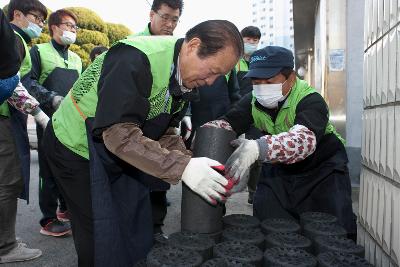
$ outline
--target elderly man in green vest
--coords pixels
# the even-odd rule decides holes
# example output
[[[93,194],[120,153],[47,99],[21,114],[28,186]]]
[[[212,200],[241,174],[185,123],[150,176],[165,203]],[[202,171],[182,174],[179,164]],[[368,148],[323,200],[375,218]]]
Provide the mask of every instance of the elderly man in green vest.
[[[122,40],[113,45],[109,51],[98,56],[75,84],[53,116],[44,134],[45,155],[51,171],[48,175],[55,178],[66,201],[71,217],[74,240],[80,266],[132,266],[139,260],[145,257],[153,243],[153,228],[149,192],[159,180],[174,184],[181,180],[211,204],[226,200],[228,180],[211,167],[222,163],[206,158],[191,158],[191,152],[186,150],[181,137],[170,133],[167,129],[177,126],[196,88],[214,82],[216,78],[232,69],[243,53],[243,44],[239,31],[231,22],[220,20],[211,20],[198,24],[187,32],[185,39],[178,39],[171,36],[150,37],[139,36]]]
[[[325,212],[337,216],[339,222],[347,231],[350,237],[354,238],[356,231],[355,217],[352,210],[351,189],[349,174],[347,166],[348,161],[343,139],[329,121],[329,110],[322,96],[306,82],[297,78],[293,70],[294,64],[293,55],[291,51],[285,48],[276,46],[269,46],[255,52],[250,59],[249,72],[244,76],[252,79],[253,91],[242,98],[240,102],[219,120],[210,122],[203,126],[213,127],[222,127],[234,131],[239,135],[247,131],[252,124],[265,135],[256,140],[238,139],[232,144],[238,147],[228,160],[225,167],[229,170],[229,175],[240,182],[232,191],[241,191],[247,183],[249,167],[257,161],[263,162],[261,173],[254,198],[254,214],[261,220],[269,218],[278,218],[299,219],[300,214],[308,211]]]
[[[28,199],[29,185],[29,174],[30,156],[29,145],[26,128],[26,116],[15,109],[10,107],[7,102],[3,102],[0,106],[0,177],[0,263],[17,262],[31,260],[41,256],[42,252],[37,249],[29,249],[27,245],[16,240],[15,231],[17,208],[17,201],[18,197]],[[5,34],[1,34],[1,41],[3,45],[14,46],[14,50],[17,54],[15,59],[18,61],[17,68],[20,64],[19,73],[22,80],[26,77],[31,68],[31,62],[29,54],[28,45],[32,39],[40,36],[47,13],[46,7],[40,2],[36,0],[31,0],[21,1],[11,0],[8,6],[8,17],[15,34],[15,43],[10,37],[7,41]],[[2,68],[13,62],[10,57],[3,57],[0,59]],[[2,33],[10,26],[5,24],[4,17],[0,16],[2,22],[0,26]],[[11,68],[6,71],[13,71]],[[2,52],[7,52],[5,48]]]
[[[30,75],[31,83],[29,89],[31,93],[37,96],[43,110],[48,116],[52,115],[79,76],[82,70],[82,63],[80,57],[69,49],[69,46],[74,43],[76,39],[77,23],[77,17],[70,10],[60,9],[50,14],[48,21],[48,27],[52,38],[49,43],[44,43],[33,46],[30,52],[32,63],[32,69]],[[44,163],[42,155],[43,145],[47,145],[42,143],[43,128],[37,124],[38,149],[39,163],[39,205],[43,215],[40,221],[41,228],[40,233],[44,235],[59,237],[70,233],[71,229],[69,223],[67,208],[57,186],[52,178],[44,179],[42,173],[46,171],[47,166]]]

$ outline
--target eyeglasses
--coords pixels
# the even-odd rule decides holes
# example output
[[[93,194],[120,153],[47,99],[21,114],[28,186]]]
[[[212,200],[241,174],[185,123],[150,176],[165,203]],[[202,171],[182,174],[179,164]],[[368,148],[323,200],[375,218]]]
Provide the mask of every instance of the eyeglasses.
[[[71,30],[73,29],[78,30],[79,28],[78,26],[72,23],[68,22],[61,22],[63,23],[59,23],[59,25],[67,25],[65,26]]]
[[[179,21],[179,17],[172,17],[168,15],[164,14],[161,14],[157,12],[156,13],[160,18],[161,16],[161,18],[164,23],[168,23],[166,22],[171,21],[172,24],[176,25]]]
[[[30,12],[26,13],[29,14],[33,16],[35,20],[35,22],[39,23],[46,24],[47,22],[43,17]]]

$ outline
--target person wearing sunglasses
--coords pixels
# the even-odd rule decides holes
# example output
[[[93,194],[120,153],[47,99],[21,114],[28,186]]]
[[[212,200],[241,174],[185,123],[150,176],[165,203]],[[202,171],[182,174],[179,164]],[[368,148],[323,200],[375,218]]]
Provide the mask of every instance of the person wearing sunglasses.
[[[50,35],[52,39],[49,42],[35,45],[31,49],[30,54],[32,61],[32,69],[30,75],[30,82],[29,89],[31,93],[37,96],[42,108],[47,115],[51,117],[76,80],[78,79],[82,70],[82,62],[80,57],[69,49],[70,45],[76,41],[77,28],[77,23],[78,19],[74,13],[66,9],[60,9],[50,14],[48,24]],[[43,162],[42,150],[43,150],[42,138],[43,134],[43,128],[38,123],[36,128],[38,140],[39,172],[39,205],[42,213],[40,234],[57,237],[66,235],[71,233],[71,228],[69,222],[69,214],[64,200],[53,178],[43,179],[43,172],[46,172],[47,166]]]

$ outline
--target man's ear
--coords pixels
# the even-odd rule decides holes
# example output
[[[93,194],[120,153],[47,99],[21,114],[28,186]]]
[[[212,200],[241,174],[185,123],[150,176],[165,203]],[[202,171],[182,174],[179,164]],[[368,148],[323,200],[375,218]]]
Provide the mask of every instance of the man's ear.
[[[22,12],[18,10],[14,10],[13,15],[13,20],[17,18],[21,18],[23,14]]]
[[[199,38],[195,37],[196,38],[193,38],[189,41],[187,43],[187,48],[188,52],[190,52],[197,51],[199,48],[201,44],[201,40]]]
[[[154,17],[155,13],[156,14],[152,9],[149,14],[149,18],[151,22],[152,21]]]

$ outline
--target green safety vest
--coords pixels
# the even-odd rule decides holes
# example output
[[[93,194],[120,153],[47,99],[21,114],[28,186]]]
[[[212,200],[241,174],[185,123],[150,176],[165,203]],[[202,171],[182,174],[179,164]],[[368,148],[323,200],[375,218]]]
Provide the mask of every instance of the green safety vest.
[[[88,67],[77,81],[53,116],[52,121],[55,134],[60,142],[75,153],[89,160],[87,136],[84,120],[88,117],[94,117],[96,110],[98,100],[97,89],[99,79],[104,59],[107,53],[103,53]],[[117,44],[121,43],[135,47],[145,53],[150,63],[153,82],[149,98],[150,108],[146,120],[152,119],[165,112],[170,113],[171,111],[172,97],[170,97],[168,88],[173,60],[176,38],[168,36],[153,38],[145,36],[140,36],[133,38],[121,40],[115,43]],[[183,101],[178,109],[174,114],[180,111],[184,105]]]
[[[141,32],[136,33],[128,36],[127,39],[129,39],[133,37],[140,36],[152,36],[151,32],[150,31],[148,24],[145,29]]]
[[[20,69],[19,70],[19,74],[21,78],[23,77],[31,71],[32,65],[29,49],[27,44],[22,36],[16,31],[13,32],[21,39],[21,40],[23,44],[25,52],[25,56],[21,63]],[[4,101],[0,106],[0,115],[8,117],[10,116],[10,113],[7,101]]]
[[[236,70],[236,72],[248,72],[249,70],[248,64],[247,63],[244,58],[241,58],[238,63],[237,63],[235,68]]]
[[[284,132],[288,132],[294,125],[295,118],[296,114],[296,109],[298,104],[302,99],[308,95],[314,93],[318,92],[306,82],[297,78],[297,80],[285,102],[279,111],[276,119],[274,123],[270,115],[269,115],[255,106],[256,99],[253,94],[252,103],[252,115],[254,122],[255,127],[268,133],[274,135]],[[345,144],[345,141],[336,130],[334,126],[328,121],[325,132],[326,135],[332,133],[336,135],[343,144]]]
[[[40,54],[41,66],[41,73],[39,79],[39,83],[43,85],[46,79],[50,74],[56,67],[67,69],[72,69],[77,70],[79,76],[82,70],[82,63],[80,57],[75,53],[69,50],[68,51],[68,60],[64,60],[60,55],[51,42],[48,43],[38,44],[37,46]]]

